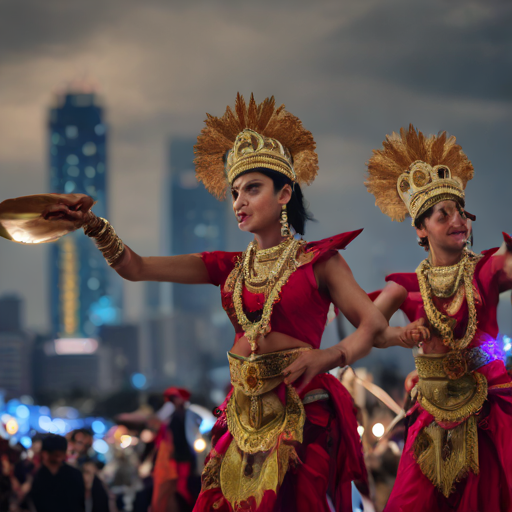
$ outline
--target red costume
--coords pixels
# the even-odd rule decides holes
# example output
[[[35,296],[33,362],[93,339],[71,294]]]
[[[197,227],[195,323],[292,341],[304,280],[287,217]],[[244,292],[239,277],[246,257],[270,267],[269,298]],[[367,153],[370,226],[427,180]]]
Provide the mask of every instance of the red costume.
[[[512,288],[512,279],[503,273],[504,255],[495,255],[497,249],[490,249],[477,263],[473,279],[477,317],[477,331],[467,350],[480,348],[487,357],[480,361],[483,365],[473,370],[485,376],[488,387],[487,399],[480,411],[476,413],[478,433],[479,472],[469,471],[466,477],[456,482],[454,491],[446,498],[423,473],[415,456],[416,443],[423,430],[435,421],[434,415],[427,412],[418,401],[408,413],[411,421],[395,484],[385,510],[389,512],[453,511],[462,512],[507,512],[512,510],[512,441],[510,427],[512,423],[512,395],[511,380],[506,370],[496,341],[498,336],[497,309],[500,293]],[[386,280],[395,282],[406,288],[408,295],[401,308],[411,321],[426,317],[423,301],[420,291],[417,275],[413,273],[389,275]],[[453,332],[456,338],[462,338],[468,324],[468,304],[465,298],[455,314],[449,315],[446,309],[453,298],[441,299],[434,297],[435,306],[457,322]],[[443,424],[436,422],[448,432],[462,422]]]
[[[326,496],[328,491],[338,512],[351,512],[351,480],[366,482],[366,473],[353,402],[349,394],[337,379],[328,374],[316,376],[301,395],[301,400],[311,390],[325,390],[331,400],[306,401],[304,407],[306,415],[302,443],[293,443],[297,456],[290,466],[278,491],[266,490],[258,504],[252,497],[242,504],[240,510],[263,510],[330,511]],[[325,240],[305,244],[297,259],[298,267],[281,290],[279,301],[275,305],[271,319],[271,330],[286,334],[309,344],[315,348],[319,348],[330,304],[329,299],[318,290],[313,268],[314,264],[329,258],[353,240],[361,231],[341,234]],[[203,489],[196,504],[196,511],[233,511],[232,505],[224,496],[219,484],[207,469],[213,457],[217,457],[220,465],[233,440],[226,419],[226,408],[233,389],[218,410],[218,420],[213,429],[212,449],[203,476]],[[221,287],[222,303],[235,328],[237,341],[244,334],[234,313],[233,292],[228,279],[242,253],[211,252],[202,254],[202,258],[207,267],[211,283]],[[264,294],[255,294],[243,289],[243,309],[248,313],[261,311],[264,301]],[[281,401],[285,401],[286,386],[282,382],[275,390]],[[286,438],[282,435],[278,443],[286,443]]]

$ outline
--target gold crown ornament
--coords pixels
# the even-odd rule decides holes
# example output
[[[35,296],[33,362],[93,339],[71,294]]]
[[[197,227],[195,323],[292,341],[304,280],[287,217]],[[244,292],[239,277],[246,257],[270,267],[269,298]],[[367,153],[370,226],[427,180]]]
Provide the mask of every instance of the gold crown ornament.
[[[194,147],[196,174],[198,180],[203,182],[208,191],[220,199],[225,199],[227,186],[232,184],[237,177],[244,172],[254,169],[263,168],[277,171],[289,178],[293,183],[310,184],[314,179],[318,170],[318,159],[316,151],[316,145],[311,132],[304,128],[300,119],[285,110],[284,105],[276,108],[274,96],[257,105],[252,94],[248,106],[241,94],[237,94],[234,110],[228,106],[224,115],[219,118],[207,114],[206,125],[201,132]]]
[[[365,184],[369,192],[375,196],[377,206],[393,220],[403,221],[408,214],[411,218],[413,227],[416,220],[431,207],[444,200],[454,200],[463,208],[465,204],[465,196],[464,192],[467,182],[473,178],[474,172],[473,166],[456,141],[455,137],[447,137],[446,131],[427,138],[411,124],[408,130],[401,128],[399,134],[395,133],[386,137],[381,150],[374,150],[372,158],[368,162],[368,178]]]

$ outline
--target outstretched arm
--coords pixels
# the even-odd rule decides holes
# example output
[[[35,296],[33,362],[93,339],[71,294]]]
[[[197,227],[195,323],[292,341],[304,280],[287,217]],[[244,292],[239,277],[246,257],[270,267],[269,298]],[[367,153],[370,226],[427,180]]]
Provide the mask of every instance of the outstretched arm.
[[[136,253],[127,246],[119,259],[112,267],[121,277],[130,281],[160,281],[187,284],[209,284],[210,280],[206,267],[199,254],[191,254],[174,256],[156,257],[142,257]]]
[[[210,284],[210,279],[206,267],[199,254],[192,254],[162,257],[142,257],[126,246],[121,243],[120,250],[116,252],[117,245],[113,246],[113,251],[108,251],[112,256],[113,261],[108,261],[121,277],[131,281],[161,281],[188,284]],[[63,196],[62,204],[53,205],[47,213],[47,217],[63,218],[74,222],[77,227],[83,227],[88,234],[94,238],[92,230],[102,232],[103,221],[97,217],[88,209],[76,208],[75,201],[70,200],[66,203],[67,196]],[[98,246],[98,237],[95,239]]]

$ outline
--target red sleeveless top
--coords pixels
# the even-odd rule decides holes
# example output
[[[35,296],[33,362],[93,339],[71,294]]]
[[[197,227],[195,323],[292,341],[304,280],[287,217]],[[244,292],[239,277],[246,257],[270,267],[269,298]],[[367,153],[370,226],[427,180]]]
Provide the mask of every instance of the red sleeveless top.
[[[497,309],[500,293],[512,289],[512,280],[503,271],[505,256],[494,254],[499,250],[495,248],[482,252],[483,256],[476,266],[473,281],[475,296],[475,301],[478,323],[478,333],[484,333],[493,339],[497,338],[499,331],[497,320]],[[400,308],[406,315],[411,322],[420,318],[426,318],[425,312],[416,273],[397,273],[386,276],[386,281],[392,281],[403,286],[408,291],[408,296]],[[463,336],[466,330],[468,321],[468,308],[466,298],[456,313],[450,316],[456,320],[454,332],[455,339]],[[452,299],[441,299],[433,297],[434,303],[444,314],[448,314],[445,308]],[[475,338],[469,347],[477,346],[485,336],[475,336]],[[370,295],[373,301],[379,292]]]
[[[274,305],[270,325],[272,331],[283,333],[306,343],[315,348],[320,348],[321,338],[325,327],[330,304],[330,299],[318,289],[313,267],[317,263],[325,261],[344,248],[363,231],[361,230],[344,233],[319,241],[307,243],[298,257],[299,266],[291,275],[281,291],[279,301]],[[221,287],[222,304],[235,329],[236,335],[235,341],[244,335],[241,327],[238,323],[233,303],[233,291],[227,280],[242,252],[230,252],[216,251],[201,253],[201,257],[206,266],[211,284]],[[251,293],[244,286],[242,298],[245,313],[262,311],[265,299],[264,294]]]

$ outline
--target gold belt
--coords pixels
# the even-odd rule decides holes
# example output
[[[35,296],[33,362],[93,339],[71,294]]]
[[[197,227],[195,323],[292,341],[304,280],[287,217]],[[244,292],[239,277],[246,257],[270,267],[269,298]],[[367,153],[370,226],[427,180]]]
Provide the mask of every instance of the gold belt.
[[[483,358],[478,350],[472,349],[471,351],[461,352],[452,352],[440,355],[423,355],[415,357],[415,362],[419,377],[418,388],[418,400],[422,407],[434,416],[436,422],[459,422],[463,421],[480,410],[487,397],[488,384],[485,376],[480,373],[473,371],[475,367]]]
[[[261,355],[253,355],[249,358],[228,353],[231,377],[231,382],[234,388],[233,394],[227,406],[226,413],[228,428],[242,451],[249,453],[254,453],[271,449],[275,444],[279,435],[286,431],[289,438],[301,442],[305,415],[303,406],[293,386],[286,386],[286,405],[282,404],[278,396],[272,391],[285,380],[281,372],[309,348],[301,348]]]
[[[219,477],[221,490],[224,496],[231,504],[233,510],[242,510],[251,496],[259,506],[265,492],[271,490],[277,493],[290,464],[298,461],[293,442],[302,442],[305,413],[302,402],[294,388],[290,385],[286,386],[284,405],[274,389],[285,380],[281,372],[309,348],[301,348],[261,355],[253,355],[249,358],[228,353],[233,392],[226,408],[227,425],[233,439],[220,465]],[[316,399],[325,399],[324,393],[316,393]]]

